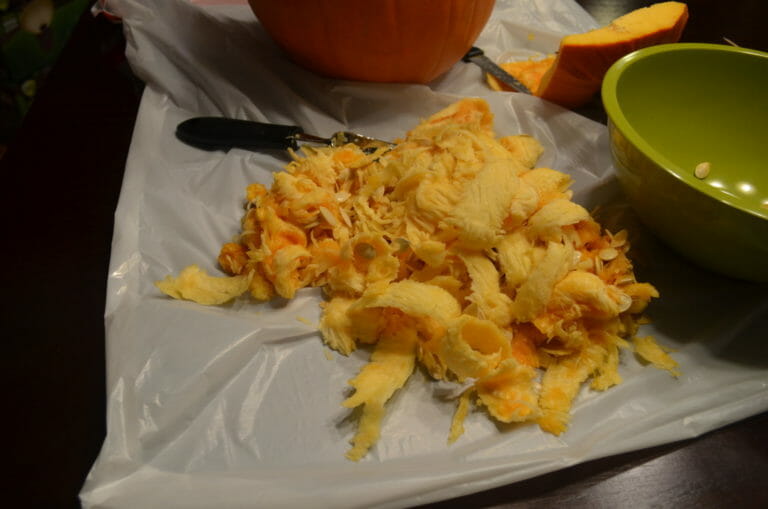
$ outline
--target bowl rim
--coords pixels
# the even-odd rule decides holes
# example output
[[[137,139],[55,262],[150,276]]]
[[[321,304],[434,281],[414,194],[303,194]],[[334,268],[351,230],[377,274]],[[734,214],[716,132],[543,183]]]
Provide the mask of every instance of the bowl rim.
[[[637,61],[659,53],[696,50],[745,54],[765,59],[768,65],[768,53],[752,49],[721,44],[705,43],[670,43],[656,45],[636,50],[624,56],[612,64],[604,77],[601,89],[602,102],[609,121],[642,153],[663,168],[666,172],[707,197],[754,216],[768,220],[768,210],[759,210],[744,205],[738,198],[734,198],[725,193],[721,196],[713,196],[705,183],[691,176],[681,167],[668,159],[650,145],[631,125],[619,104],[616,92],[617,83],[624,70]]]

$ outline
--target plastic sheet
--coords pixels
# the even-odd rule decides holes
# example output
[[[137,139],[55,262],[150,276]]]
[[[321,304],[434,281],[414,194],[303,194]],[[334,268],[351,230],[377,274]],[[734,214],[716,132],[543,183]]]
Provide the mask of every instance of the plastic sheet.
[[[462,62],[429,86],[352,83],[321,78],[291,64],[268,39],[246,6],[202,6],[179,0],[114,0],[109,6],[124,19],[130,63],[147,85],[138,115],[116,217],[107,298],[108,436],[80,495],[84,507],[403,507],[453,497],[514,482],[591,459],[691,437],[768,409],[768,293],[765,286],[725,279],[697,269],[663,247],[634,220],[613,178],[606,127],[533,97],[487,90],[478,67]],[[287,161],[286,153],[203,152],[184,145],[173,137],[176,124],[195,115],[217,115],[299,125],[319,135],[346,128],[384,139],[395,139],[423,118],[465,95],[482,96],[492,105],[498,134],[528,133],[539,139],[547,150],[539,163],[572,174],[577,202],[601,208],[605,224],[629,226],[637,274],[658,287],[662,295],[647,311],[653,322],[641,330],[673,349],[683,374],[679,379],[642,364],[625,351],[620,371],[625,383],[600,394],[584,388],[575,403],[571,428],[559,438],[544,433],[537,426],[499,427],[480,411],[469,415],[465,433],[453,446],[445,444],[454,404],[441,398],[442,387],[417,372],[389,405],[379,444],[358,464],[343,458],[356,424],[342,405],[347,382],[367,360],[364,350],[347,357],[329,352],[311,324],[319,319],[319,291],[303,290],[295,300],[257,304],[244,299],[227,306],[211,308],[165,298],[152,282],[195,262],[214,274],[219,246],[238,232],[245,186],[256,181],[266,184]],[[501,0],[477,44],[492,58],[510,50],[552,52],[561,34],[594,28],[594,20],[570,0]]]

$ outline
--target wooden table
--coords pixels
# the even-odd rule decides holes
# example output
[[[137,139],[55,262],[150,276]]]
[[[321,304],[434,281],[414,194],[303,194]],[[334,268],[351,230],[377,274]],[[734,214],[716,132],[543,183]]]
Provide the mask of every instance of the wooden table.
[[[113,218],[141,88],[127,70],[122,54],[120,26],[84,15],[60,61],[43,86],[19,134],[0,163],[4,237],[2,285],[2,321],[5,350],[4,421],[11,457],[4,498],[14,502],[13,507],[78,508],[77,494],[105,436],[105,364],[103,319]],[[436,507],[768,507],[768,414],[762,414],[688,441],[597,460],[512,485],[432,505]],[[683,40],[722,43],[724,37],[742,46],[768,51],[768,2],[757,0],[690,0],[691,17]],[[581,4],[601,23],[648,3],[632,0],[580,0]]]

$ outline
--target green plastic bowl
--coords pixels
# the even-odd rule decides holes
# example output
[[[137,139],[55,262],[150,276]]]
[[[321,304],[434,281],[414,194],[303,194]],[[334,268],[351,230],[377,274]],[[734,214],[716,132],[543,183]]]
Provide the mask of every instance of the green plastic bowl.
[[[691,261],[710,270],[736,278],[768,282],[768,53],[722,45],[690,43],[675,43],[655,46],[635,51],[616,62],[606,74],[602,87],[602,98],[607,115],[612,155],[617,177],[631,204],[642,221],[667,244]],[[699,163],[709,163],[709,174],[702,178],[694,173]]]

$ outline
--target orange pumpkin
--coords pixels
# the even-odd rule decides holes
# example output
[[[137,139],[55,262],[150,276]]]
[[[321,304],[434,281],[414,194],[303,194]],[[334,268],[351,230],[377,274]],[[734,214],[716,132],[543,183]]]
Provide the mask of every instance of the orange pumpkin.
[[[248,0],[251,8],[265,30],[278,45],[298,64],[325,76],[362,81],[427,83],[444,73],[468,51],[485,25],[492,11],[495,0]]]
[[[513,62],[500,64],[505,70],[528,85],[535,95],[567,107],[573,108],[585,104],[599,91],[604,75],[614,62],[632,51],[652,45],[678,42],[688,19],[688,6],[682,2],[669,1],[637,9],[614,20],[606,26],[584,33],[565,36],[560,42],[558,53],[538,61]],[[489,77],[488,82],[491,88],[512,90]]]

